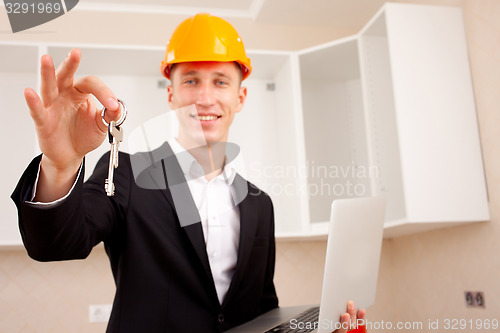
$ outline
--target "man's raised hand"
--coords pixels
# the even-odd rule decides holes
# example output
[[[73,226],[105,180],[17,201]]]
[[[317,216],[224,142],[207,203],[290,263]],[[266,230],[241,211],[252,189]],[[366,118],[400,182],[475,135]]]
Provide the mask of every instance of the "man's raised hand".
[[[62,196],[69,190],[84,156],[101,145],[106,136],[107,130],[102,121],[100,112],[91,98],[93,94],[107,109],[108,121],[118,119],[120,107],[113,92],[98,78],[94,76],[89,76],[76,80],[74,76],[80,62],[81,56],[80,50],[74,48],[56,70],[51,57],[45,54],[41,59],[41,87],[40,96],[31,88],[25,89],[24,93],[31,116],[34,121],[40,147],[43,154],[40,179],[37,190],[37,200],[44,201],[52,201]]]

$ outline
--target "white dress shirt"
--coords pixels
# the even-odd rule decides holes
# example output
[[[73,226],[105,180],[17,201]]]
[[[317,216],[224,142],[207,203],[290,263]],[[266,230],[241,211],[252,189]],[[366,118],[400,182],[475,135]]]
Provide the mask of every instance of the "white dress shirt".
[[[221,304],[228,290],[236,267],[240,230],[240,214],[238,206],[234,204],[231,189],[236,173],[234,166],[230,163],[225,165],[223,172],[209,181],[205,178],[202,167],[191,154],[187,153],[176,139],[168,141],[177,159],[184,174],[192,196],[197,207],[201,220],[208,258],[218,297]]]

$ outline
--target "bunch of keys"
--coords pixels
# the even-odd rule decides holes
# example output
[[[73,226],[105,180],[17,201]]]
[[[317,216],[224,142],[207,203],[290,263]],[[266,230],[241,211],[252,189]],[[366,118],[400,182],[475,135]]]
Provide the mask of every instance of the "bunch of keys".
[[[111,144],[110,155],[108,173],[108,177],[105,181],[105,189],[107,196],[113,196],[115,191],[115,187],[113,181],[114,169],[118,167],[118,163],[119,159],[118,153],[119,143],[123,141],[123,131],[120,127],[126,119],[127,115],[127,110],[125,105],[123,101],[119,99],[117,100],[121,106],[121,115],[118,121],[112,121],[109,123],[106,122],[105,117],[106,108],[104,107],[101,114],[104,125],[108,127],[108,135],[109,143]]]

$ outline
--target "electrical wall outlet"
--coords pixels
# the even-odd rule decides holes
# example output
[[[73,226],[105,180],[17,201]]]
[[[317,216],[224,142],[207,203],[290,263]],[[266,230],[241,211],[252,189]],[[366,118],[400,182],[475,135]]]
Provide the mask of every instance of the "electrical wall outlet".
[[[111,304],[100,304],[98,305],[90,305],[89,308],[89,322],[91,323],[108,322],[110,317],[112,306]]]
[[[465,299],[467,307],[478,307],[485,308],[485,305],[484,292],[480,291],[466,291],[465,294]]]

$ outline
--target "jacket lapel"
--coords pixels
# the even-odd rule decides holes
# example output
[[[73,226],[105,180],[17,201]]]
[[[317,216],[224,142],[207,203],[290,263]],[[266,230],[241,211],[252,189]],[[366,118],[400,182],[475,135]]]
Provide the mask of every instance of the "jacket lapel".
[[[238,205],[240,212],[240,232],[237,264],[229,289],[223,302],[225,305],[231,298],[234,290],[238,290],[240,284],[244,278],[241,274],[242,270],[241,268],[246,266],[250,256],[254,241],[257,228],[258,217],[256,207],[254,203],[254,198],[252,195],[248,195],[248,182],[239,175],[236,175],[232,186],[234,192],[233,196],[236,202],[240,201]]]
[[[213,287],[215,294],[215,288],[209,262],[199,213],[179,163],[169,144],[165,143],[160,147],[152,152],[135,154],[132,158],[132,165],[138,186],[145,188],[152,189],[161,190],[161,192],[176,214],[180,224],[195,251],[206,274]]]
[[[191,243],[204,269],[206,274],[215,290],[215,286],[212,275],[208,258],[201,221],[197,208],[182,170],[173,152],[168,144],[164,147],[168,157],[162,160],[165,179],[168,185],[166,190],[165,195],[177,214],[181,228],[182,227]]]

